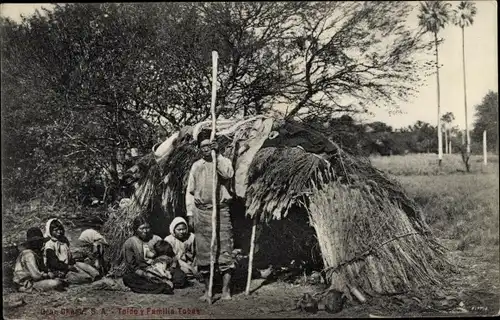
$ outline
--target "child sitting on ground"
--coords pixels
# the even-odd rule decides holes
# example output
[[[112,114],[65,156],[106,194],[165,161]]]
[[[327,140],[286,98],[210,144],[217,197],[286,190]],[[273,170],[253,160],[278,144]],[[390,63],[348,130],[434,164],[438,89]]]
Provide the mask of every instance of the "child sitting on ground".
[[[75,261],[72,256],[69,245],[69,241],[66,237],[64,228],[61,222],[57,219],[50,219],[46,225],[46,232],[45,236],[49,239],[45,244],[43,254],[44,262],[48,270],[55,273],[57,277],[64,278],[68,281],[68,283],[76,284],[92,282],[100,276],[99,272],[93,267],[85,263]]]
[[[18,291],[23,292],[58,290],[62,290],[65,286],[65,282],[59,279],[54,279],[55,275],[50,272],[46,272],[45,267],[42,262],[41,250],[44,245],[44,238],[40,228],[34,227],[27,230],[27,241],[21,245],[21,252],[18,257],[15,264],[13,282],[17,285]]]
[[[194,249],[194,243],[195,237],[193,233],[188,232],[188,228],[187,223],[185,219],[181,217],[177,217],[173,219],[170,225],[170,235],[164,239],[171,244],[176,257],[179,262],[181,270],[185,273],[187,277],[191,277],[195,275],[194,262],[193,264],[195,254]]]

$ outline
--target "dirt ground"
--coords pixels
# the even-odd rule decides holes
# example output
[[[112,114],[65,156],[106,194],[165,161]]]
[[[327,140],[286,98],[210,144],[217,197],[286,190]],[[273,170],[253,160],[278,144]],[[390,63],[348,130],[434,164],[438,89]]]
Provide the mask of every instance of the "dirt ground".
[[[110,291],[94,290],[91,285],[81,285],[68,288],[66,292],[27,294],[15,293],[12,289],[4,288],[4,318],[9,319],[37,319],[42,317],[52,319],[68,318],[81,319],[128,319],[183,318],[257,318],[352,317],[383,317],[448,316],[453,317],[471,315],[495,315],[499,313],[500,298],[499,291],[499,255],[497,249],[476,248],[465,252],[453,250],[458,243],[451,240],[440,241],[450,249],[449,256],[450,261],[457,266],[456,273],[446,277],[449,281],[443,290],[436,290],[430,288],[417,294],[412,294],[371,298],[364,304],[348,301],[341,312],[333,315],[321,310],[315,314],[305,313],[295,309],[296,300],[305,292],[315,293],[321,289],[317,286],[303,286],[281,281],[265,284],[263,279],[255,279],[252,284],[253,293],[247,297],[242,290],[235,292],[232,301],[216,301],[211,305],[197,300],[203,293],[203,285],[194,281],[190,287],[183,289],[177,289],[173,295],[150,295],[119,291]],[[23,304],[15,307],[16,302]],[[221,294],[215,294],[217,299]]]

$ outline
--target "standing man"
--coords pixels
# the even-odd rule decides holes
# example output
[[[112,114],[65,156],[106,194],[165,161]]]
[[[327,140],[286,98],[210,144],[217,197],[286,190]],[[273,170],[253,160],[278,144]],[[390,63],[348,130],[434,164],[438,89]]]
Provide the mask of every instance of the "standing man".
[[[204,137],[200,135],[198,140],[202,158],[194,163],[190,170],[186,193],[186,204],[188,223],[195,231],[196,264],[199,273],[203,274],[205,285],[205,293],[200,299],[208,302],[208,292],[210,269],[210,249],[212,233],[212,212],[214,204],[218,207],[217,214],[216,242],[214,250],[215,258],[215,271],[223,276],[222,300],[231,300],[230,283],[235,264],[232,256],[233,246],[233,239],[232,228],[229,210],[229,203],[232,198],[227,187],[229,179],[233,178],[234,172],[231,161],[218,153],[218,144],[210,141],[208,137]],[[212,149],[217,153],[218,191],[217,203],[213,203],[212,195],[213,185],[213,164],[211,154]]]

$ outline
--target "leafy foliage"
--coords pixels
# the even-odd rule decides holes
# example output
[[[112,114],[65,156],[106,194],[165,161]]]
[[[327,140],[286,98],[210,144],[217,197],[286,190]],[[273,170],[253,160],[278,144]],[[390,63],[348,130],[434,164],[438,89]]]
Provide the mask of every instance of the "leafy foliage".
[[[289,90],[283,93],[284,101],[291,106],[288,116],[290,118],[305,110],[323,114],[338,112],[362,113],[375,106],[393,106],[415,93],[416,86],[421,80],[413,70],[425,70],[429,67],[421,60],[416,59],[415,54],[426,50],[429,44],[423,40],[422,33],[409,30],[405,22],[413,7],[403,2],[314,2],[300,3],[301,9],[296,18],[298,24],[285,35],[293,41],[288,43],[289,54],[293,56],[293,64],[302,66],[289,80]]]
[[[456,9],[453,9],[453,20],[454,24],[462,28],[472,25],[474,21],[474,17],[477,13],[477,9],[473,1],[460,1]]]
[[[451,17],[451,13],[449,7],[452,6],[444,1],[425,1],[420,4],[420,12],[418,17],[420,25],[428,32],[437,34],[440,30],[444,28],[449,21]]]
[[[53,9],[35,13],[18,23],[2,18],[2,111],[4,156],[3,179],[6,195],[26,199],[43,194],[47,199],[81,202],[96,196],[104,201],[118,199],[126,184],[123,172],[134,160],[130,151],[134,148],[143,154],[172,132],[185,125],[191,125],[210,117],[211,50],[219,51],[217,112],[222,118],[265,113],[281,102],[290,106],[289,118],[306,109],[311,114],[321,114],[366,112],[370,106],[389,104],[393,105],[413,92],[420,80],[414,71],[423,69],[424,61],[415,57],[429,48],[419,33],[412,32],[403,22],[411,9],[406,3],[296,2],[241,2],[231,3],[57,4]]]
[[[476,119],[474,123],[474,127],[472,131],[472,140],[478,143],[481,147],[477,148],[482,152],[482,145],[483,133],[486,129],[487,135],[487,147],[489,151],[496,151],[498,154],[498,92],[489,91],[485,96],[480,104],[475,106],[476,113],[475,115]]]

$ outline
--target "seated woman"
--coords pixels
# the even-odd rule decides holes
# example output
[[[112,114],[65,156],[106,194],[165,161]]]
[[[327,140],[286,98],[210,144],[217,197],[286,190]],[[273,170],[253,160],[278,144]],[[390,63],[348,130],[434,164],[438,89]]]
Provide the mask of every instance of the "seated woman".
[[[100,275],[98,271],[94,267],[82,262],[77,262],[73,259],[68,239],[66,238],[64,228],[59,219],[50,219],[46,225],[46,232],[45,236],[49,239],[45,244],[43,254],[45,264],[48,270],[55,273],[57,277],[65,278],[69,284],[74,284],[89,283],[97,279]]]
[[[181,269],[188,277],[192,277],[196,273],[194,267],[194,243],[195,237],[193,233],[189,233],[186,220],[181,217],[177,217],[173,219],[170,225],[170,235],[165,238],[165,242],[166,241],[171,244],[172,247],[178,261]]]
[[[135,234],[124,242],[122,249],[122,255],[125,261],[126,269],[122,282],[134,292],[139,293],[161,294],[164,293],[169,294],[173,293],[173,287],[171,282],[167,279],[163,279],[147,271],[151,263],[154,256],[153,248],[156,242],[162,240],[160,237],[151,233],[150,225],[143,216],[134,219],[132,227]]]
[[[104,237],[100,233],[93,229],[85,229],[81,234],[72,252],[73,258],[77,261],[81,261],[86,263],[92,266],[98,270],[100,274],[104,276],[108,269],[108,264],[104,257],[105,248],[108,248],[108,243]]]
[[[17,285],[18,291],[22,292],[41,291],[60,290],[65,287],[65,282],[59,279],[55,279],[55,275],[50,272],[46,272],[45,267],[42,262],[42,250],[44,243],[44,238],[40,228],[34,227],[27,230],[27,241],[21,245],[21,252],[18,257],[15,264],[14,271],[13,282]]]

